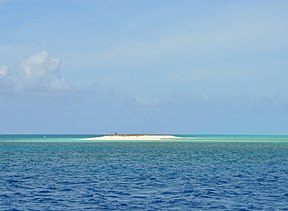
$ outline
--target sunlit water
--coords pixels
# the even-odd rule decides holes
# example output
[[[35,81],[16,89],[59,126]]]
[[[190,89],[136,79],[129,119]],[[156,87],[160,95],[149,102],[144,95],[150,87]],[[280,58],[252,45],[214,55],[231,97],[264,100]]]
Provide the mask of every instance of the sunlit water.
[[[186,141],[158,142],[89,142],[81,143],[80,136],[45,137],[46,142],[42,136],[0,136],[0,210],[288,210],[288,142],[283,139],[276,139],[272,137],[264,141],[254,140],[228,142],[234,138],[230,137],[224,141],[210,141],[214,138],[202,137],[201,141]]]

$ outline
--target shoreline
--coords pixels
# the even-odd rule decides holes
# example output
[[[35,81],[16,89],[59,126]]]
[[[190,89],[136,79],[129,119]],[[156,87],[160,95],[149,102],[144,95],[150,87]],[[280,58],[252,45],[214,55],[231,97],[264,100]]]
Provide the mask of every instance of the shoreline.
[[[89,140],[93,141],[96,140],[112,140],[110,141],[119,140],[140,140],[172,140],[181,138],[176,136],[170,135],[156,135],[150,134],[152,135],[146,134],[114,134],[110,135],[106,135],[98,137],[86,138],[81,139],[84,140]]]

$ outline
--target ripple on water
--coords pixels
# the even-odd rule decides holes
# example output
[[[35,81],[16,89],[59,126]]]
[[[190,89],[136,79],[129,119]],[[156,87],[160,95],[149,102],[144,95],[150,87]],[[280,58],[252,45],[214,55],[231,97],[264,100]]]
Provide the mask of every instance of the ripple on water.
[[[76,210],[188,210],[194,209],[209,210],[252,210],[256,209],[275,210],[283,210],[288,207],[288,183],[286,179],[288,171],[288,144],[256,143],[161,143],[136,143],[95,143],[91,144],[71,143],[48,143],[44,144],[34,143],[1,144],[0,151],[0,168],[4,170],[0,171],[0,210],[65,210],[69,209]]]

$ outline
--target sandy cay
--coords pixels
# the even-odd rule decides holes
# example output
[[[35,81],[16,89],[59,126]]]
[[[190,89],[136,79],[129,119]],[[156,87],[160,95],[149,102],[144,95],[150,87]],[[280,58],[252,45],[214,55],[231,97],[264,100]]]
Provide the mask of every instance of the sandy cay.
[[[178,137],[171,135],[136,135],[130,134],[132,135],[106,135],[99,137],[86,138],[82,140],[166,140],[177,139]]]

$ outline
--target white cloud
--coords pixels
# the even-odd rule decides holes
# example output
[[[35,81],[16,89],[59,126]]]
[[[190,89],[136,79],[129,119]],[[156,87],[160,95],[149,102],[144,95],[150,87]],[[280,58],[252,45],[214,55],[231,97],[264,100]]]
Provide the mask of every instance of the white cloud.
[[[8,67],[5,65],[1,66],[0,67],[0,79],[2,79],[6,77],[8,72]]]
[[[4,90],[5,92],[9,90],[12,86],[13,88],[14,81],[13,77],[11,77],[8,67],[5,65],[1,66],[0,67],[0,89],[3,93]]]
[[[66,81],[61,78],[60,69],[60,60],[55,58],[51,58],[46,51],[41,51],[23,60],[18,66],[14,74],[10,71],[7,66],[0,66],[0,86],[10,91],[27,92],[59,92],[68,91],[72,89],[72,85]]]
[[[126,65],[131,62],[142,65],[148,61],[175,60],[181,58],[206,58],[218,56],[229,56],[234,54],[239,55],[239,53],[251,53],[260,54],[264,52],[269,52],[280,49],[287,46],[287,31],[282,28],[286,26],[287,14],[285,10],[287,4],[283,4],[281,11],[278,4],[271,5],[270,3],[261,5],[250,5],[239,3],[239,6],[232,5],[231,8],[224,7],[223,9],[211,8],[213,12],[210,16],[199,16],[198,20],[194,20],[192,16],[186,19],[181,16],[176,20],[177,25],[172,25],[174,30],[171,30],[171,26],[167,29],[165,24],[158,29],[163,32],[154,32],[150,35],[151,26],[150,21],[142,20],[134,23],[129,26],[140,33],[145,32],[145,39],[141,36],[133,38],[129,37],[127,40],[123,39],[119,42],[113,42],[113,45],[90,57],[85,55],[84,59],[89,59],[94,62],[97,57],[97,65],[114,65],[118,67],[123,64]],[[158,17],[162,17],[159,12]]]

